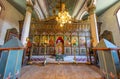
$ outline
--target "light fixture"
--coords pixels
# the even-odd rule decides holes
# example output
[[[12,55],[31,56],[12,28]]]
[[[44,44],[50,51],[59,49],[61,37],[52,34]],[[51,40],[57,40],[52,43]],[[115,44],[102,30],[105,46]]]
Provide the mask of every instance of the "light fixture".
[[[67,11],[65,9],[65,4],[63,2],[60,8],[60,12],[58,12],[58,14],[56,18],[56,20],[60,25],[62,28],[65,23],[71,23],[71,17]]]

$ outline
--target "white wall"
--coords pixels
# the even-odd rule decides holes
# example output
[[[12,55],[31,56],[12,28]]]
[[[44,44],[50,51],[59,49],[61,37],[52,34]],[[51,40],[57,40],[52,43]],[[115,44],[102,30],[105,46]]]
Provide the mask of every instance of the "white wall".
[[[23,15],[19,12],[17,11],[19,10],[17,10],[9,3],[5,0],[1,0],[5,8],[4,12],[3,10],[0,16],[0,45],[3,45],[4,43],[4,41],[7,29],[14,28],[16,28],[18,31],[19,33],[19,22],[17,22],[23,18]]]
[[[113,35],[113,37],[114,41],[117,46],[120,46],[120,31],[119,27],[120,27],[117,22],[117,19],[115,14],[116,10],[120,7],[120,1],[117,3],[105,12],[99,17],[98,18],[99,21],[102,22],[101,29],[101,35],[104,31],[105,30],[112,31]]]

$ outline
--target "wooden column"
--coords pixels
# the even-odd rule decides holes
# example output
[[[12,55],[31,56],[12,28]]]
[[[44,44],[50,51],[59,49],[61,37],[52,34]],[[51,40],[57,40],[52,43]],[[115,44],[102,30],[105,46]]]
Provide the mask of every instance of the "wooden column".
[[[89,18],[91,23],[90,22],[91,26],[91,36],[92,38],[91,37],[92,41],[92,46],[95,47],[99,41],[98,33],[97,24],[96,18],[95,9],[96,8],[94,4],[91,6],[90,6],[88,10],[89,14]]]
[[[31,2],[29,1],[31,0],[27,1],[27,5],[25,19],[23,25],[22,33],[21,37],[21,41],[24,46],[26,45],[26,38],[28,38],[29,34],[30,26],[31,20],[32,10],[32,6],[33,6]]]

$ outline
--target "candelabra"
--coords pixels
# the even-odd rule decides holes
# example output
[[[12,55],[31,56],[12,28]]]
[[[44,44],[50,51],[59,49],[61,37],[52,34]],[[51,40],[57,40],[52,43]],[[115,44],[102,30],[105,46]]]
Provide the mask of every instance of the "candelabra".
[[[44,45],[44,65],[46,65],[46,55],[47,49],[46,51],[48,42],[45,40]]]
[[[76,40],[75,38],[72,42],[74,49],[73,48],[74,52],[74,58],[73,59],[75,64],[76,62]]]
[[[66,23],[71,23],[71,17],[68,11],[65,10],[65,4],[63,3],[61,4],[60,2],[61,7],[61,11],[59,12],[58,13],[58,17],[57,15],[56,20],[60,25],[61,27]]]
[[[46,63],[46,47],[47,47],[45,43],[44,46],[45,47],[44,50],[44,66]]]
[[[74,44],[73,48],[74,46],[74,63],[76,63],[76,46]]]

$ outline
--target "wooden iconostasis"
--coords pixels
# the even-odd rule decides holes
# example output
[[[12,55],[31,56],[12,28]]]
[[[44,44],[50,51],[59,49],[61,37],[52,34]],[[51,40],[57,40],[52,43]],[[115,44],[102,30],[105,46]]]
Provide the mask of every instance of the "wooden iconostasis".
[[[57,40],[59,40],[59,38],[63,40],[63,54],[68,55],[74,55],[74,52],[76,52],[76,55],[86,55],[86,52],[88,52],[88,48],[91,46],[91,42],[90,39],[91,41],[90,31],[79,31],[81,32],[67,33],[63,33],[49,34],[45,33],[47,34],[35,35],[32,37],[33,39],[32,41],[34,42],[33,47],[33,49],[32,54],[35,55],[43,55],[45,51],[45,44],[47,45],[46,48],[46,54],[49,55],[55,55],[56,51]]]

